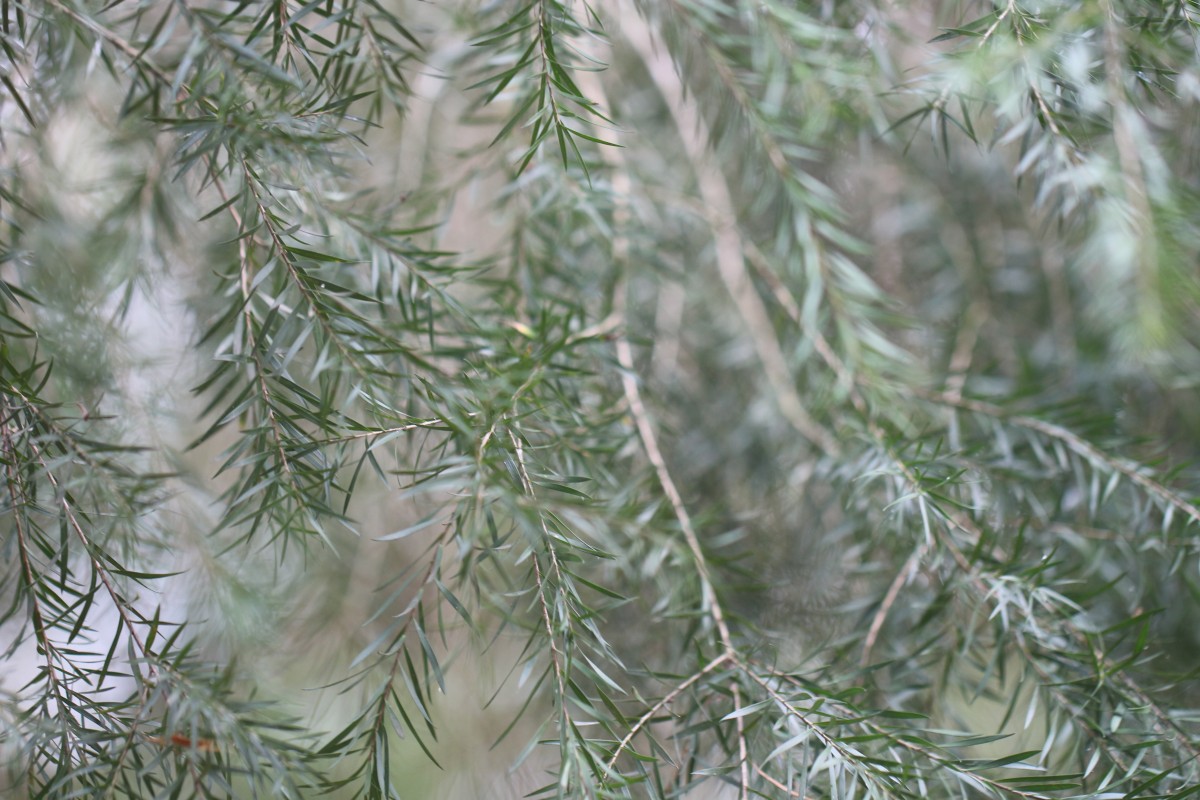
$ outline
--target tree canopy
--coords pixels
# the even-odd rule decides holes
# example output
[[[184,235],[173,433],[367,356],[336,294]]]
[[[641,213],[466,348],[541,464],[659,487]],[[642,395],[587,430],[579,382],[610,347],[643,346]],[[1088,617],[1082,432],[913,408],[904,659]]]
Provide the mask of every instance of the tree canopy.
[[[1139,0],[947,1],[634,0],[428,3],[416,0],[4,0],[0,5],[0,567],[0,787],[18,797],[653,798],[1184,798],[1200,792],[1200,501],[1196,500],[1200,443],[1200,3]]]

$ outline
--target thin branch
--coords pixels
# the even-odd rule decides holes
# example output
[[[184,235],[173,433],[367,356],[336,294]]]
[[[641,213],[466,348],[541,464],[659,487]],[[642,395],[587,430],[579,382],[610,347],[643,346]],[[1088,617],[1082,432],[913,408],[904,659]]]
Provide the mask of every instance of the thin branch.
[[[708,148],[711,133],[698,109],[694,95],[687,94],[672,61],[664,51],[656,48],[645,26],[629,23],[624,30],[625,37],[643,62],[675,121],[675,126],[693,170],[713,234],[718,273],[750,335],[781,412],[793,428],[827,454],[836,455],[841,449],[836,439],[809,414],[795,387],[795,382],[763,302],[750,280],[745,263],[745,247],[739,230],[734,203],[724,178]],[[625,18],[638,19],[627,10]]]
[[[879,608],[873,617],[863,644],[863,650],[860,660],[860,666],[864,668],[869,665],[873,649],[887,616],[897,599],[902,588],[913,575],[924,556],[927,544],[923,542],[920,546],[915,549],[898,572],[889,587]]]
[[[130,59],[131,65],[137,68],[144,69],[152,75],[157,81],[165,86],[169,87],[172,82],[169,76],[155,64],[145,57],[145,54],[118,34],[101,25],[89,17],[83,15],[58,0],[44,0],[56,10],[82,25],[126,54]]]
[[[899,736],[866,718],[856,709],[847,709],[834,699],[821,695],[821,704],[825,725],[814,722],[779,691],[775,685],[752,669],[750,664],[743,664],[747,676],[761,687],[784,714],[795,719],[809,729],[824,746],[837,753],[846,764],[854,766],[856,775],[866,784],[869,780],[881,789],[884,797],[893,795],[894,787],[884,776],[891,777],[891,773],[878,774],[876,760],[867,758],[856,749],[828,733],[828,721],[832,715],[832,708],[848,716],[852,722],[862,725],[866,731],[923,757],[935,769],[948,769],[986,785],[999,794],[1030,800],[1053,800],[1049,795],[1021,790],[963,767],[953,760],[934,753],[905,736]],[[771,675],[772,678],[790,683],[805,691],[793,677],[784,675]]]
[[[5,421],[1,431],[6,478],[10,507],[13,516],[20,562],[29,597],[30,615],[36,636],[45,661],[46,678],[52,688],[58,715],[65,718],[69,715],[69,705],[64,698],[61,671],[55,668],[55,655],[59,650],[52,642],[37,593],[38,579],[34,572],[31,556],[30,532],[26,528],[23,511],[28,503],[24,480],[18,468],[19,462],[12,437],[13,428]],[[12,412],[7,403],[3,402],[4,418],[9,418]],[[73,738],[71,747],[78,748],[80,743]],[[65,758],[70,759],[70,754],[64,754]]]
[[[334,344],[342,358],[367,385],[376,386],[376,376],[359,362],[361,357],[370,362],[370,357],[359,350],[349,347],[336,330],[328,314],[323,311],[316,292],[302,280],[299,266],[293,254],[282,239],[284,235],[268,210],[261,192],[261,182],[253,173],[249,163],[242,158],[243,182],[252,195],[261,225],[268,233],[269,241],[264,243],[259,239],[256,226],[251,230],[246,230],[238,213],[230,203],[228,210],[243,236],[240,243],[247,238],[265,245],[283,262],[293,285],[324,332],[326,339]],[[223,187],[221,191],[222,200],[227,201]],[[369,328],[364,320],[358,320],[359,324]],[[371,328],[371,333],[378,336],[379,332]]]
[[[706,562],[691,523],[690,518],[663,458],[638,387],[631,348],[626,336],[617,337],[616,350],[622,370],[623,389],[646,453],[656,471],[660,484],[669,498],[701,576],[702,589],[722,643],[723,652],[648,709],[630,729],[621,741],[608,762],[606,769],[610,773],[620,755],[642,728],[660,711],[665,708],[680,694],[709,672],[736,657],[736,651],[718,599],[711,583]],[[632,185],[627,166],[617,147],[602,148],[603,156],[612,168],[612,183],[616,198],[613,216],[614,234],[612,248],[614,262],[621,267],[629,267],[629,239],[627,228],[631,218],[628,200]],[[737,719],[737,734],[741,775],[740,797],[747,798],[749,789],[749,762],[743,721],[740,714]],[[614,310],[608,319],[614,320],[616,329],[624,316],[626,283],[620,281],[615,289]],[[736,712],[741,708],[740,689],[735,680],[732,686]],[[634,14],[626,16],[625,27],[642,24],[641,17]],[[593,76],[590,81],[600,93],[604,91],[602,82]],[[614,144],[620,144],[619,131],[613,138]]]
[[[649,415],[640,395],[631,346],[623,334],[617,338],[615,345],[618,362],[622,368],[622,382],[626,398],[646,454],[667,497],[691,553],[700,578],[703,610],[711,616],[724,652],[732,656],[737,652],[721,605],[715,590],[706,558],[686,507],[662,455]]]
[[[622,387],[645,452],[668,499],[697,569],[700,579],[703,610],[712,617],[724,655],[734,657],[737,651],[722,607],[715,591],[707,561],[683,499],[665,462],[648,412],[641,396],[631,345],[624,333],[616,337],[615,350],[622,372]],[[629,260],[629,241],[625,228],[629,220],[629,208],[619,198],[614,223],[613,258],[618,265],[627,267]],[[628,20],[624,33],[648,41],[649,34],[645,31],[641,19],[631,5],[625,5],[623,17]],[[615,160],[620,157],[605,147],[606,158],[616,165],[613,181],[614,188],[625,189],[617,198],[627,196],[630,183],[627,170]],[[614,317],[624,320],[626,283],[621,281],[614,291]]]
[[[254,332],[256,322],[254,318],[251,301],[253,294],[252,286],[253,270],[250,254],[248,236],[239,236],[238,243],[240,288],[244,333],[243,346],[248,348],[249,352],[238,354],[248,356],[254,365],[252,380],[262,401],[266,418],[272,434],[271,438],[279,461],[280,468],[297,496],[303,496],[304,488],[284,447],[285,437],[274,406],[272,393],[267,381],[267,366],[263,363],[260,342]],[[241,217],[228,200],[223,185],[218,182],[217,186],[223,201],[227,203],[229,211],[238,227],[239,232],[243,230]]]
[[[1182,511],[1195,522],[1200,523],[1200,508],[1179,494],[1148,475],[1146,468],[1132,461],[1114,458],[1065,427],[1026,415],[1012,414],[1001,407],[984,401],[915,389],[915,393],[928,401],[947,406],[971,411],[1038,432],[1064,443],[1073,451],[1090,462],[1122,475],[1160,500]]]
[[[983,35],[978,43],[977,48],[982,48],[990,39],[1007,16],[1015,10],[1015,0],[1008,0],[1006,6],[996,19]]]
[[[758,775],[770,784],[780,790],[786,793],[788,797],[803,798],[806,800],[817,800],[810,795],[803,795],[799,792],[789,788],[771,776],[756,764],[754,768]]]
[[[638,734],[655,716],[668,707],[676,698],[709,673],[731,660],[731,655],[727,652],[719,655],[674,688],[655,703],[631,726],[627,734],[618,744],[606,766],[606,771],[611,772],[620,756]]]
[[[157,676],[159,670],[151,659],[151,653],[138,633],[128,612],[131,605],[116,588],[109,571],[95,554],[96,549],[92,544],[77,517],[73,507],[38,446],[31,442],[29,446],[51,485],[60,498],[58,502],[67,518],[70,528],[83,545],[94,570],[100,579],[138,650],[147,661],[148,672],[151,679]]]
[[[542,620],[546,631],[557,688],[558,709],[562,719],[560,726],[560,736],[569,737],[574,726],[570,711],[567,692],[566,653],[562,650],[552,621],[546,586],[538,553],[533,552],[532,559]],[[531,499],[536,499],[532,482],[528,474],[522,444],[514,432],[509,429],[509,437],[515,449],[518,472],[524,493]],[[553,569],[561,584],[561,576],[550,532],[544,516],[539,508],[538,517]]]
[[[738,664],[749,679],[760,687],[779,711],[796,720],[808,730],[825,747],[837,754],[844,763],[855,767],[855,775],[865,784],[872,784],[883,791],[885,797],[891,794],[891,786],[875,773],[876,766],[868,762],[864,762],[864,756],[851,746],[832,735],[826,727],[815,722],[795,707],[789,699],[782,695],[774,684],[760,675],[749,664],[739,660]]]

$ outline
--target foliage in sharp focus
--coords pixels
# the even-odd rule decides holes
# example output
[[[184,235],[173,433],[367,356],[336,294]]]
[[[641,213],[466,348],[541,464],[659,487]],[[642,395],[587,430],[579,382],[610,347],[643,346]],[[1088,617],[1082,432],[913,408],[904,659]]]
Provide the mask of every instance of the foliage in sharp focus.
[[[1200,5],[1133,0],[980,3],[562,2],[432,4],[402,0],[5,0],[0,8],[0,553],[0,787],[18,797],[799,797],[1185,798],[1200,788],[1198,479],[1200,328]]]

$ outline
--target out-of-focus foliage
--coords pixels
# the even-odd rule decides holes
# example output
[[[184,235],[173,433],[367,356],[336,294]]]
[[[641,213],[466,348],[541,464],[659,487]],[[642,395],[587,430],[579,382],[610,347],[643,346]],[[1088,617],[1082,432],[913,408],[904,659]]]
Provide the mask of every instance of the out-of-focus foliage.
[[[668,2],[435,4],[402,0],[4,0],[0,7],[0,578],[0,749],[5,790],[22,797],[355,797],[1184,798],[1200,790],[1200,583],[1196,504],[1200,354],[1200,9],[1195,2]]]

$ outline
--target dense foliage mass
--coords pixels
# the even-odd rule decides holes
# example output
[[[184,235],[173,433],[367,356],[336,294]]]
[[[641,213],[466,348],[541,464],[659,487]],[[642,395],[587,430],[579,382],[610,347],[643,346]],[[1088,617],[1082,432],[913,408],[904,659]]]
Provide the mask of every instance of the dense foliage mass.
[[[18,797],[1107,798],[1188,797],[1200,790],[1200,588],[1196,457],[1200,443],[1200,4],[1143,0],[955,1],[634,0],[431,3],[414,0],[4,0],[0,8],[0,643],[0,786]]]

